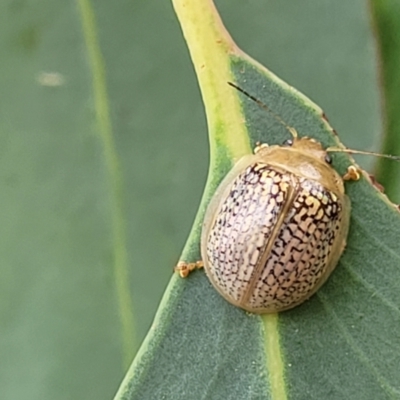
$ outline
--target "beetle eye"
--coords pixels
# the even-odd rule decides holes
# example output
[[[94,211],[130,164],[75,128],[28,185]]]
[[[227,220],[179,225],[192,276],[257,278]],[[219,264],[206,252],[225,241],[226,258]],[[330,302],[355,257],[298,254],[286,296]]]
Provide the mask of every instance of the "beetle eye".
[[[288,139],[283,142],[283,146],[291,146],[293,145],[293,141],[292,139]]]
[[[332,163],[332,159],[330,155],[328,154],[326,154],[325,157],[325,163],[326,161],[329,165],[330,164]]]

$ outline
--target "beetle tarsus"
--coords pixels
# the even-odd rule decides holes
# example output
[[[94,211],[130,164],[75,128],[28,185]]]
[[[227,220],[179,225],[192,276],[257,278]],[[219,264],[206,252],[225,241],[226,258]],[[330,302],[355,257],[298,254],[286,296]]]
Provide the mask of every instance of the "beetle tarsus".
[[[197,269],[201,269],[204,265],[203,260],[202,262],[201,260],[194,263],[188,263],[183,261],[179,261],[177,265],[175,266],[174,271],[179,274],[181,278],[186,278],[192,272]]]
[[[360,179],[361,174],[361,170],[356,167],[352,165],[350,166],[349,166],[346,173],[343,177],[343,180],[351,180],[356,181]]]

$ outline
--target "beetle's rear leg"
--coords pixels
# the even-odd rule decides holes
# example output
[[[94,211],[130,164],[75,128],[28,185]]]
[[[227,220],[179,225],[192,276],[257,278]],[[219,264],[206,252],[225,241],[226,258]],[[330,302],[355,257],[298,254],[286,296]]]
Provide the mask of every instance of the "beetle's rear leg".
[[[193,271],[197,269],[200,269],[204,267],[204,263],[201,260],[194,263],[187,263],[183,261],[179,261],[177,265],[175,266],[174,271],[178,273],[179,274],[181,278],[185,278]]]

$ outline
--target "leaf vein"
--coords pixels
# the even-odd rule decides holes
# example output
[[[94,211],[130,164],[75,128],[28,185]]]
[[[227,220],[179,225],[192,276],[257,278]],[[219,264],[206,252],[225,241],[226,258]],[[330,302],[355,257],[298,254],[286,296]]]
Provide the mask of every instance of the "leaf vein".
[[[89,66],[92,77],[92,85],[96,117],[101,140],[107,169],[109,185],[111,190],[113,247],[114,257],[113,267],[119,314],[122,327],[122,335],[124,366],[129,365],[135,349],[134,320],[129,286],[128,257],[126,246],[126,230],[123,213],[122,176],[119,159],[114,141],[106,83],[105,65],[99,42],[94,11],[90,0],[77,0],[78,9],[81,19],[82,29],[88,55]]]

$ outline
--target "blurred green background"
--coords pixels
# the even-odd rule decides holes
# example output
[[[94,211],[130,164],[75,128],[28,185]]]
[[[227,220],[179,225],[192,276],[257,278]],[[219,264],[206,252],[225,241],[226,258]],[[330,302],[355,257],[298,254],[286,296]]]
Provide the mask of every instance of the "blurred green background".
[[[104,62],[113,141],[106,145],[101,137],[94,99],[92,70],[83,31],[83,16],[78,1],[22,0],[4,0],[0,5],[0,183],[0,255],[0,397],[5,400],[36,399],[112,399],[128,365],[123,359],[132,359],[148,329],[193,221],[205,181],[208,163],[207,127],[197,82],[181,32],[170,2],[138,0],[81,2],[93,6],[98,41]],[[347,147],[378,151],[382,136],[377,50],[371,27],[371,18],[366,1],[341,2],[312,0],[256,1],[218,0],[217,5],[228,29],[241,48],[321,106]],[[133,347],[125,356],[114,270],[113,219],[118,212],[105,149],[116,151],[123,191],[118,200],[125,223],[128,281],[133,310],[134,332],[131,336]],[[371,169],[375,160],[361,158],[362,165]]]

